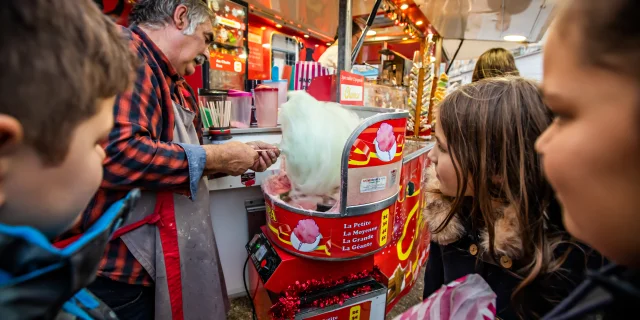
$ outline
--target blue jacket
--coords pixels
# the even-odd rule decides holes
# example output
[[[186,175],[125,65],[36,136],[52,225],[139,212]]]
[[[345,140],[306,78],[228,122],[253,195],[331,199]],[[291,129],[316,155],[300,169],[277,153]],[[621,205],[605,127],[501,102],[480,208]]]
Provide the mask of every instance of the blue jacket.
[[[139,190],[134,190],[125,198],[115,203],[79,239],[62,249],[57,248],[40,232],[32,227],[0,225],[0,319],[6,320],[13,319],[117,319],[116,315],[103,303],[84,288],[94,280],[104,249],[114,230],[118,228],[135,201],[139,196]]]

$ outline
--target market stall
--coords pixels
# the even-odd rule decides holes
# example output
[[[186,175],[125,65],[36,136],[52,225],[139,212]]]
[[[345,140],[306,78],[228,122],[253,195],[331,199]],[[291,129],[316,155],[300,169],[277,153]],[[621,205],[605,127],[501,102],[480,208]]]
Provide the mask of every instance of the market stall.
[[[345,202],[336,215],[327,213],[305,213],[272,200],[271,196],[262,194],[261,186],[270,178],[279,174],[281,160],[264,173],[248,172],[239,177],[211,177],[208,183],[211,199],[211,211],[229,296],[248,294],[255,304],[259,319],[287,317],[318,319],[345,314],[358,306],[362,319],[382,319],[398,300],[412,288],[428,256],[428,238],[426,226],[422,218],[424,173],[428,161],[426,155],[433,144],[416,136],[405,136],[408,119],[415,119],[416,107],[409,104],[410,80],[395,86],[378,80],[366,81],[363,75],[319,69],[312,61],[297,61],[288,77],[275,60],[280,53],[271,49],[276,45],[273,34],[282,34],[296,40],[305,52],[310,46],[321,52],[323,45],[317,43],[320,37],[303,37],[316,34],[283,17],[279,19],[262,4],[249,1],[249,82],[254,94],[255,117],[264,107],[259,87],[270,83],[254,83],[250,80],[289,79],[290,89],[305,89],[321,101],[338,101],[359,113],[363,124],[353,135],[345,150],[343,166],[346,178],[361,169],[350,165],[360,157],[376,154],[375,133],[381,123],[390,121],[384,117],[399,118],[391,122],[396,136],[394,156],[390,159],[378,158],[367,166],[384,168],[385,174],[359,174],[344,183],[342,198]],[[434,49],[424,50],[430,38],[414,37],[408,46],[413,58],[400,60],[387,55],[386,69],[392,70],[402,63],[407,67],[395,75],[406,81],[415,62],[431,65]],[[278,145],[282,139],[281,127],[267,126],[252,118],[253,126],[246,128],[228,128],[229,139],[244,142],[259,140]],[[323,231],[317,243],[303,243],[296,239],[294,229],[303,220],[311,220]],[[287,292],[303,301],[303,308],[288,308],[278,303],[279,297]],[[374,17],[392,10],[403,11],[399,5],[386,1]],[[315,291],[303,290],[295,284],[303,282],[316,285]],[[211,130],[205,130],[205,143],[216,143]],[[370,194],[380,194],[360,203],[351,202]],[[415,84],[431,87],[431,83],[415,78]],[[339,299],[345,291],[357,295],[349,299]],[[245,270],[251,275],[245,289]],[[404,46],[397,45],[393,48],[400,53]],[[428,112],[423,112],[419,119],[426,119]],[[389,79],[392,74],[388,72],[382,77]]]
[[[346,0],[206,0],[216,17],[213,21],[215,38],[211,46],[209,61],[185,80],[197,91],[205,143],[245,142],[258,141],[279,145],[283,139],[279,113],[289,91],[304,90],[320,101],[332,101],[357,114],[362,123],[351,132],[342,154],[340,195],[328,212],[320,209],[325,202],[310,210],[302,210],[263,192],[263,184],[281,173],[282,160],[277,162],[265,172],[247,172],[238,177],[215,175],[208,178],[212,218],[228,294],[233,297],[248,295],[254,303],[259,318],[336,319],[358,313],[358,319],[383,319],[400,298],[411,290],[428,258],[429,236],[422,215],[428,151],[433,147],[434,110],[444,97],[447,85],[446,65],[456,58],[472,55],[469,40],[501,40],[512,33],[528,30],[525,41],[537,41],[544,32],[553,6],[544,6],[541,0],[503,2],[490,0],[467,1],[385,0],[354,1]],[[131,6],[129,1],[102,0],[104,12],[124,26]],[[326,68],[316,62],[326,49],[337,43],[339,48],[338,69]],[[382,150],[376,135],[384,125],[392,128],[393,139]],[[317,228],[316,236],[303,238],[294,231],[302,223]],[[363,28],[363,34],[352,47],[350,35],[353,19]]]

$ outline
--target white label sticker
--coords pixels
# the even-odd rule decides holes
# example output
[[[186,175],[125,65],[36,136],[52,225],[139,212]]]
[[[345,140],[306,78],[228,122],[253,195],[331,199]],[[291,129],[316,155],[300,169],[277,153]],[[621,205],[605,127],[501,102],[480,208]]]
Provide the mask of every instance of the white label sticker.
[[[387,178],[388,177],[385,176],[381,177],[363,179],[361,182],[360,187],[360,193],[367,193],[379,191],[384,190],[386,187]]]

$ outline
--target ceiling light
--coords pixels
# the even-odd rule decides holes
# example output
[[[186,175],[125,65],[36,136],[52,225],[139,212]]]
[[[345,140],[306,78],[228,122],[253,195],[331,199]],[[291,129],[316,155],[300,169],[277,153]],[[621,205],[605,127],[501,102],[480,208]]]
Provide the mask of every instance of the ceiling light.
[[[263,26],[262,25],[261,30],[266,30],[266,28],[267,27]]]
[[[270,44],[269,43],[266,43],[262,44],[263,49],[264,48],[268,48],[266,49],[270,48]]]
[[[503,38],[505,41],[516,42],[523,42],[527,39],[525,36],[517,35],[508,35]]]
[[[278,28],[282,28],[282,26],[283,25],[279,24],[274,25]]]
[[[417,26],[419,26],[423,24],[423,21],[422,20],[418,20],[416,23]]]
[[[374,36],[378,33],[374,30],[370,30],[367,32],[367,36]]]
[[[402,10],[406,10],[409,6],[409,5],[405,3],[406,4],[402,4],[400,8]]]
[[[401,39],[404,41],[409,40],[407,39],[409,38],[405,37]]]
[[[308,34],[304,34],[304,38],[309,38],[309,35]]]

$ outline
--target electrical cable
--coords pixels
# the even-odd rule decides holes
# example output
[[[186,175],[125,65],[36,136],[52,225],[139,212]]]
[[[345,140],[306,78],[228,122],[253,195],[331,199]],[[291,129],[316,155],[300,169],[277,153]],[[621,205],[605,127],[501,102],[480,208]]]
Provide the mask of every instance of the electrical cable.
[[[248,288],[246,278],[248,262],[249,262],[250,256],[247,256],[247,258],[245,261],[243,269],[243,283],[246,295],[248,296],[252,311],[252,319],[255,320],[257,319],[257,315],[255,307],[253,302],[253,298]]]

